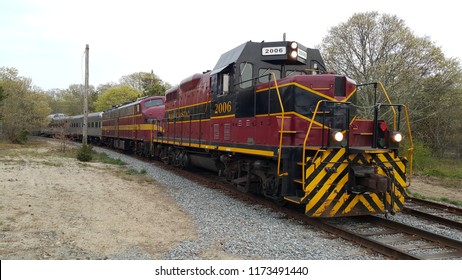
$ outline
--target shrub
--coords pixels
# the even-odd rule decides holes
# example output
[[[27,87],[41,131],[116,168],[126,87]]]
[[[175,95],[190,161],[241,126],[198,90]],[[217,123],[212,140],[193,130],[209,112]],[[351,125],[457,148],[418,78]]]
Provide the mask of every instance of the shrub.
[[[23,130],[18,133],[14,133],[10,138],[11,142],[15,144],[24,144],[27,142],[29,133],[27,130]]]
[[[88,162],[92,160],[93,158],[93,147],[90,145],[82,145],[82,147],[78,150],[77,157],[78,160],[84,162]]]

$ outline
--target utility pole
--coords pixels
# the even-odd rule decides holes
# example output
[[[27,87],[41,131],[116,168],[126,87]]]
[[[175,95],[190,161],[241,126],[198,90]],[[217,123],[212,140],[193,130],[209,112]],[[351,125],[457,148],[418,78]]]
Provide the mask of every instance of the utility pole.
[[[87,142],[88,135],[87,137],[88,131],[88,101],[89,81],[89,46],[90,45],[86,44],[85,53],[85,78],[84,99],[84,108],[83,129],[83,136],[82,143],[83,145],[87,145],[88,141]]]

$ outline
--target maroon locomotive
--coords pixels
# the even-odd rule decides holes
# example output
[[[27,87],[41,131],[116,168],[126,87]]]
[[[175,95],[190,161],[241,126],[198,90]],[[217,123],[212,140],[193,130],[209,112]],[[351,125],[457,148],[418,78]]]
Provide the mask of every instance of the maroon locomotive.
[[[373,104],[375,114],[373,119],[361,119],[354,109],[355,96],[358,88],[354,81],[343,75],[327,74],[319,50],[307,48],[296,42],[247,42],[223,54],[212,71],[193,75],[166,92],[165,118],[159,123],[163,130],[153,138],[154,145],[151,153],[159,156],[165,162],[182,168],[192,164],[218,172],[243,191],[260,193],[279,202],[291,202],[305,205],[307,215],[313,217],[327,217],[396,212],[402,210],[406,191],[406,159],[398,154],[399,143],[402,139],[400,122],[407,113],[405,106],[398,104]],[[379,119],[382,110],[389,110],[394,117],[391,126]],[[380,83],[373,83],[377,87],[383,88]],[[410,129],[406,129],[410,139]]]
[[[156,122],[163,117],[165,110],[165,96],[152,96],[143,98],[134,102],[130,102],[113,108],[103,113],[102,122],[102,141],[106,146],[135,151],[141,154],[146,154],[149,150],[154,137],[160,132]]]
[[[403,137],[400,131],[404,128],[410,143],[409,156],[412,156],[412,141],[405,105],[391,103],[381,83],[370,83],[376,89],[381,89],[388,103],[384,104],[375,101],[370,107],[373,111],[373,118],[362,118],[358,112],[355,99],[360,86],[344,75],[327,73],[319,50],[307,48],[296,42],[253,42],[249,41],[223,54],[212,71],[193,75],[167,91],[165,97],[150,97],[109,110],[103,114],[102,138],[105,144],[149,156],[156,156],[166,163],[183,168],[193,165],[212,170],[223,176],[242,191],[259,193],[280,203],[289,202],[304,205],[306,215],[313,217],[328,217],[390,213],[402,210],[406,193],[406,158],[399,153],[399,145]],[[391,122],[386,123],[383,113],[387,113]],[[402,119],[406,119],[407,127],[401,125]]]

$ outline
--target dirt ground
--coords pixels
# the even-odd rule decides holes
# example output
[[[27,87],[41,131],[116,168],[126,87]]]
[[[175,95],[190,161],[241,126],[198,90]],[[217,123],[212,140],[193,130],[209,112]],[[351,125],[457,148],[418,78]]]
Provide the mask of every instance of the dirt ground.
[[[126,175],[122,176],[124,167],[99,163],[82,163],[73,158],[67,158],[53,155],[59,147],[56,141],[41,140],[40,145],[27,148],[4,144],[0,144],[0,259],[154,259],[161,258],[162,254],[184,240],[193,240],[198,237],[195,226],[188,215],[181,210],[165,192],[165,187],[150,181]],[[412,192],[432,197],[445,197],[462,202],[462,193],[460,189],[440,186],[428,178],[416,177],[413,183]],[[232,259],[238,257],[228,255],[218,249],[210,248],[203,253],[203,259]]]
[[[414,175],[409,190],[410,194],[416,194],[421,195],[427,198],[444,199],[448,199],[452,201],[462,202],[462,180],[452,179],[454,180],[447,180],[448,182],[443,183],[438,179],[433,177]]]
[[[0,259],[114,259],[159,258],[161,254],[181,241],[196,238],[195,228],[188,216],[177,207],[172,199],[165,194],[164,186],[130,177],[121,178],[119,166],[97,163],[81,163],[71,158],[49,156],[50,148],[43,146],[39,148],[0,150]],[[53,144],[52,149],[57,149]]]

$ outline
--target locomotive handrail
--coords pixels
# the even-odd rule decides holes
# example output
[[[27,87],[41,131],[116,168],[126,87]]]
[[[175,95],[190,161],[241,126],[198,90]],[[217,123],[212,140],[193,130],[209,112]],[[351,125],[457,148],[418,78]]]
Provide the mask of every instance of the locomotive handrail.
[[[385,88],[381,82],[379,80],[377,83],[380,87],[389,104],[391,105],[393,104],[392,103]],[[397,116],[396,111],[393,106],[391,106],[391,108],[393,112],[393,125],[395,131],[397,128]]]
[[[305,173],[306,173],[305,167],[306,163],[306,144],[308,140],[309,135],[311,131],[314,121],[311,121],[307,132],[304,139],[302,154],[302,188],[304,192],[306,192],[305,181],[306,177]],[[317,104],[314,111],[313,115],[312,120],[315,120],[317,112],[321,103],[327,100],[319,100]]]
[[[383,82],[378,81],[377,82],[361,84],[358,84],[357,87],[365,86],[370,85],[374,85],[376,91],[377,88],[377,85],[379,85],[381,90],[387,101],[390,106],[392,103],[385,88],[382,83]],[[393,113],[393,124],[394,130],[396,130],[397,124],[397,115],[396,111],[392,105],[391,107],[391,109]],[[374,98],[374,106],[377,106],[376,101]],[[376,96],[376,92],[375,91],[375,94]]]
[[[407,127],[407,132],[409,139],[409,147],[407,150],[409,157],[409,182],[407,186],[410,186],[412,181],[413,169],[413,152],[414,150],[412,136],[410,126],[409,116],[408,109],[405,105],[401,105],[405,110],[405,115]],[[382,83],[383,82],[378,81],[378,82],[362,84],[356,85],[359,86],[364,86],[373,84],[376,88],[377,85],[379,85],[381,90],[388,102],[391,109],[393,113],[393,129],[397,131],[397,126],[398,122],[397,118],[397,114],[393,104],[392,103],[386,90]],[[378,104],[374,104],[375,107]]]
[[[405,105],[401,105],[404,107],[405,111],[405,115],[406,119],[407,129],[409,140],[409,149],[407,150],[409,155],[409,182],[407,186],[409,187],[411,185],[413,172],[412,166],[413,156],[413,149],[414,151],[412,136],[410,126],[409,115],[407,107]],[[397,131],[397,123],[398,125],[397,115],[396,111],[391,101],[385,88],[382,83],[383,82],[378,81],[377,83],[380,87],[390,106],[392,111],[393,111],[393,129]]]
[[[405,110],[405,114],[408,131],[409,143],[410,146],[408,150],[407,150],[409,153],[409,182],[407,186],[408,187],[411,185],[413,172],[413,153],[414,149],[413,142],[410,125],[408,109],[406,105],[401,105],[403,106]]]
[[[278,177],[286,175],[285,173],[281,173],[280,171],[281,161],[282,147],[284,128],[285,116],[285,112],[281,96],[279,90],[275,74],[272,71],[271,75],[273,76],[274,82],[275,87],[281,109],[281,115],[282,119],[281,122],[280,135],[278,153],[278,158],[277,171]]]

